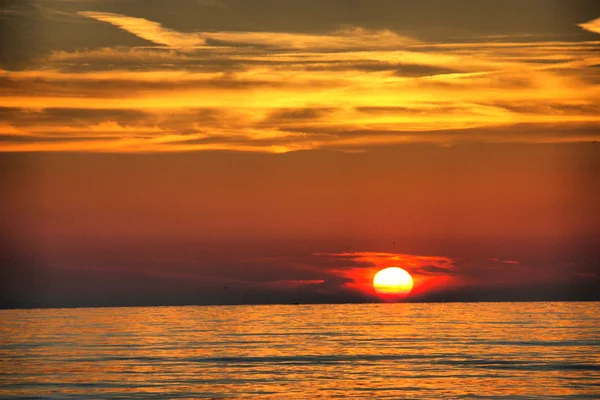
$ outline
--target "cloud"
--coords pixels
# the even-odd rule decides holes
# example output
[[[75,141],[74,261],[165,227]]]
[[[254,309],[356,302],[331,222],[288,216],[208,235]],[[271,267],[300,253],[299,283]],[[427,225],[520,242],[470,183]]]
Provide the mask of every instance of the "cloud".
[[[381,48],[392,48],[396,46],[405,46],[416,41],[387,30],[377,31],[371,31],[361,28],[354,28],[342,30],[328,35],[317,35],[271,32],[200,32],[184,33],[163,27],[160,23],[141,18],[106,12],[80,11],[79,15],[108,23],[148,41],[182,51],[191,51],[207,45],[230,46],[241,46],[248,45],[298,49],[339,49],[352,47]]]
[[[339,260],[339,266],[327,269],[332,273],[348,279],[344,286],[350,289],[369,296],[375,296],[372,282],[375,273],[384,268],[391,267],[401,267],[411,274],[415,283],[411,296],[419,296],[435,291],[437,286],[452,287],[458,287],[464,283],[459,268],[455,265],[455,261],[447,257],[429,256],[395,253],[373,252],[349,252],[347,253],[335,253],[319,255],[324,259],[330,258]]]
[[[547,287],[564,285],[579,279],[582,270],[589,271],[582,265],[577,268],[567,268],[547,259],[531,257],[527,260],[503,260],[496,258],[481,258],[475,257],[457,258],[399,253],[362,252],[323,254],[323,258],[331,257],[340,260],[339,265],[327,269],[337,275],[353,279],[345,285],[360,292],[369,293],[372,289],[372,280],[375,273],[382,268],[393,267],[400,267],[408,271],[413,277],[415,285],[410,298],[417,299],[431,299],[451,293],[458,298],[469,295],[472,291],[477,291],[479,296],[485,297],[483,292],[487,291],[500,293],[505,290],[513,290],[516,286],[539,285]]]
[[[457,272],[453,269],[445,267],[442,267],[434,265],[426,265],[421,267],[417,270],[419,274],[428,275],[455,275],[456,273]]]
[[[596,19],[586,22],[587,23],[578,24],[578,26],[585,30],[596,33],[600,34],[600,18],[596,18]]]
[[[332,149],[351,152],[367,150],[371,147],[407,143],[431,143],[445,145],[467,142],[502,143],[553,143],[580,142],[598,139],[598,85],[600,81],[596,42],[523,41],[515,42],[423,43],[386,30],[372,31],[360,27],[319,34],[284,32],[177,32],[153,21],[113,13],[82,11],[81,15],[113,25],[153,42],[154,46],[104,48],[54,52],[39,60],[38,67],[20,71],[0,70],[1,121],[7,131],[27,136],[20,145],[17,140],[0,144],[0,151],[76,150],[77,138],[112,138],[82,147],[80,151],[151,151],[158,152],[224,150],[280,153],[299,150]],[[71,137],[68,148],[46,141],[35,144],[31,137]]]
[[[90,18],[109,23],[118,27],[141,38],[157,44],[161,44],[175,49],[184,50],[190,50],[196,47],[204,45],[205,40],[196,34],[188,34],[165,28],[159,23],[140,18],[126,16],[114,13],[104,12],[81,11],[77,14]]]
[[[313,122],[317,120],[322,119],[335,112],[337,108],[319,108],[316,107],[312,108],[283,108],[272,112],[265,118],[264,123],[268,125],[273,124],[277,125],[280,124],[304,122]]]
[[[0,133],[0,143],[8,144],[15,143],[21,144],[24,143],[30,143],[34,145],[33,147],[41,145],[46,145],[49,143],[65,143],[74,142],[81,144],[91,141],[96,141],[104,139],[119,139],[118,135],[106,138],[94,137],[83,138],[73,137],[48,136],[40,135],[35,136],[33,135],[13,135]]]
[[[420,77],[437,75],[446,74],[456,73],[457,71],[455,69],[438,66],[434,66],[413,64],[409,64],[405,65],[399,65],[396,67],[395,74],[400,77]]]

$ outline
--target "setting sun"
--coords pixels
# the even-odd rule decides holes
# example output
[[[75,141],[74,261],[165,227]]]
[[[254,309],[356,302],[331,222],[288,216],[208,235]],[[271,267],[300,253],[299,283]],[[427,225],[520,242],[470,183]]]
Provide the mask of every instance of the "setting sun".
[[[408,295],[411,291],[413,287],[413,280],[411,275],[404,269],[396,267],[389,267],[381,270],[375,274],[373,281],[373,286],[376,292],[381,295],[404,296]]]

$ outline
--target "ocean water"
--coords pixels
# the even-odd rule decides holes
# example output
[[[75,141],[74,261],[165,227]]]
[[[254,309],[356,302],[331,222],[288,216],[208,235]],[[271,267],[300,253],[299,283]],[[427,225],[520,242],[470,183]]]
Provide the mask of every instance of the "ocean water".
[[[327,399],[341,398],[384,399],[427,398],[600,398],[600,303],[449,303],[445,304],[383,304],[176,307],[0,310],[0,398],[194,398]]]

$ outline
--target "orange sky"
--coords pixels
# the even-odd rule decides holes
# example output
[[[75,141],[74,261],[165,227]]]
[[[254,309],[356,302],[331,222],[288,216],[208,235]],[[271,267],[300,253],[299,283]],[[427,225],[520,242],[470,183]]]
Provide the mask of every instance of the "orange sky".
[[[0,160],[2,171],[3,292],[0,306],[64,305],[378,301],[368,283],[379,267],[395,265],[408,269],[416,279],[411,301],[588,298],[598,291],[600,175],[600,112],[599,81],[600,9],[597,2],[540,0],[495,2],[381,1],[378,7],[358,0],[288,2],[219,0],[164,2],[148,8],[142,1],[40,0],[29,2],[8,1],[0,10]]]

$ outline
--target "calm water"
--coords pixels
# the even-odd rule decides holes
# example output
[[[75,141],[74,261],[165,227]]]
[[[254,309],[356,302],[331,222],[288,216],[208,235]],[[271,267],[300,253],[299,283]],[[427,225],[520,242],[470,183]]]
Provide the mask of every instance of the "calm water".
[[[109,398],[230,398],[246,397],[291,399],[330,398],[600,398],[600,303],[472,303],[468,304],[407,304],[183,307],[13,310],[0,311],[0,397]]]

